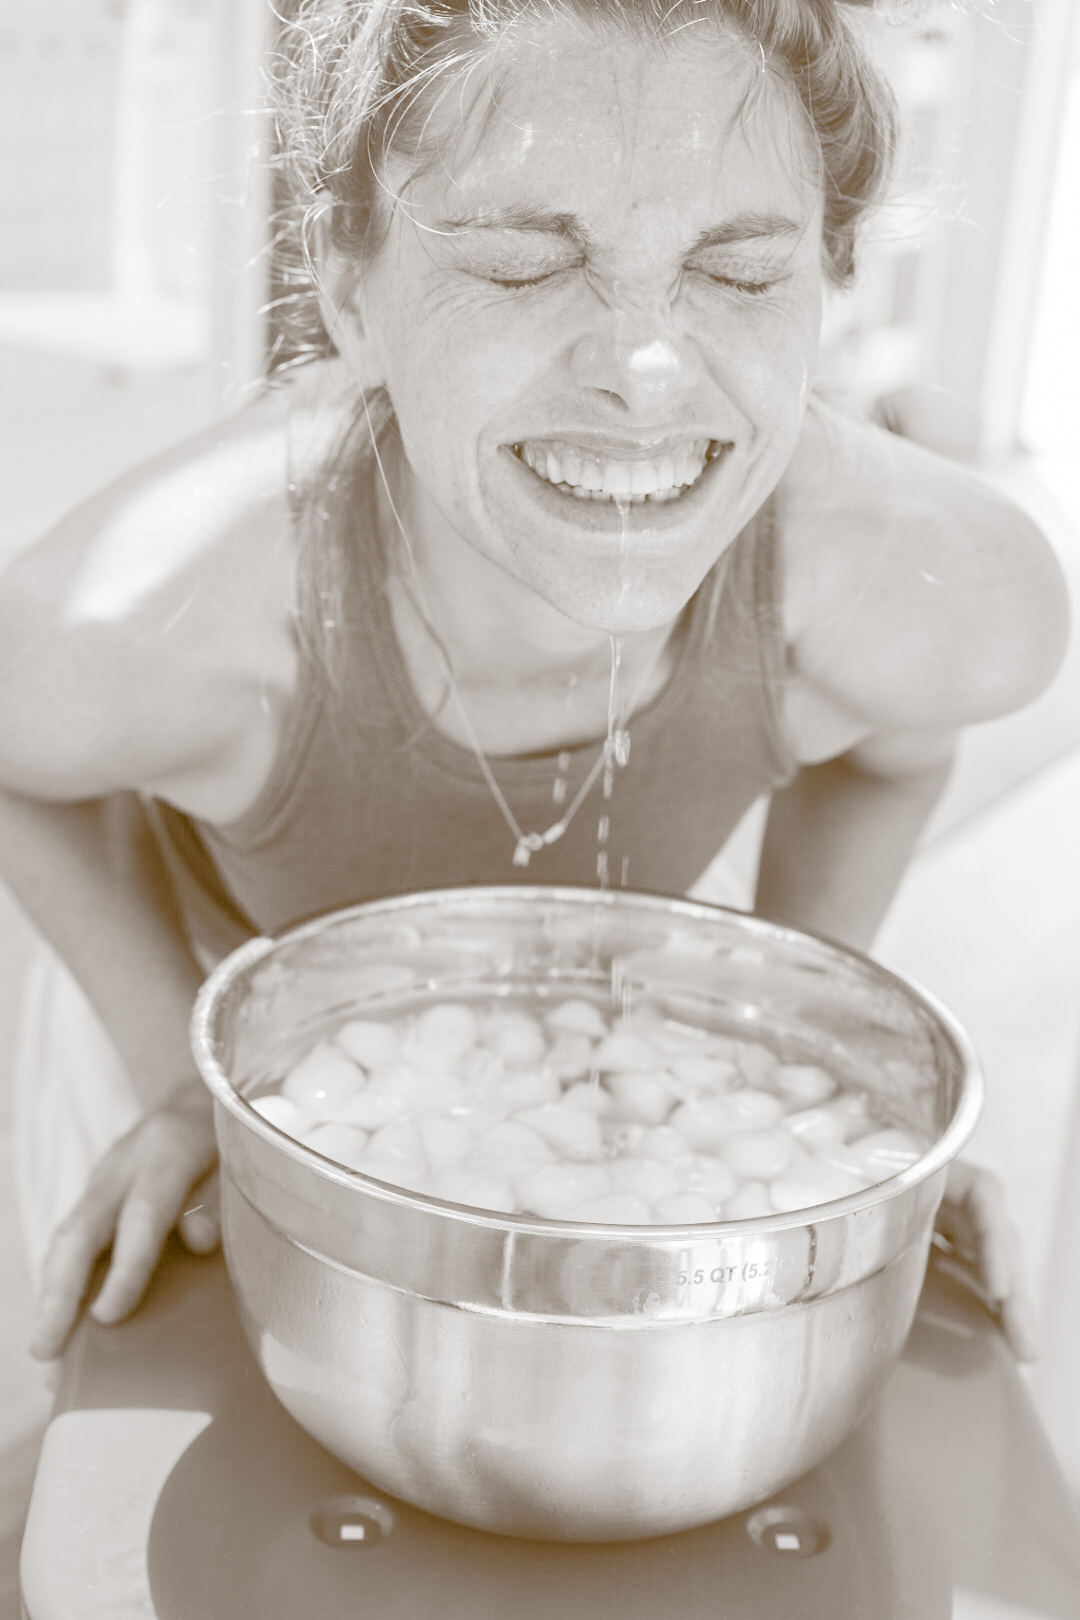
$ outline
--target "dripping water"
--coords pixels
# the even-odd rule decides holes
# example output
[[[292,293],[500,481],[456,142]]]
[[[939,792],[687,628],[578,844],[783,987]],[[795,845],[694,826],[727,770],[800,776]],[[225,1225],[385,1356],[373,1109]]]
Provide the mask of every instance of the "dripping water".
[[[613,796],[615,773],[628,764],[630,755],[630,736],[626,726],[625,703],[622,688],[622,636],[613,632],[609,634],[610,660],[607,724],[603,756],[602,790],[604,803],[597,825],[597,878],[602,889],[607,890],[612,882],[608,844],[611,828],[610,804]],[[629,586],[627,558],[631,502],[628,497],[617,497],[615,502],[620,518],[619,556],[620,582],[618,605],[622,605]],[[630,1010],[632,989],[623,976],[623,965],[616,955],[611,962],[610,996],[612,1007],[618,1017],[624,1019]],[[625,888],[628,878],[628,857],[622,856],[620,864],[620,884]],[[589,1076],[595,1087],[599,1089],[599,1069]]]
[[[611,825],[610,813],[607,807],[612,799],[616,769],[625,767],[629,760],[630,738],[624,722],[621,682],[622,637],[614,632],[609,634],[610,650],[610,666],[607,725],[603,757],[602,791],[605,807],[599,818],[597,828],[597,876],[602,888],[608,889],[611,879],[608,845]],[[615,503],[620,514],[621,530],[620,538],[621,598],[626,589],[625,553],[629,527],[630,502],[628,498],[618,498]],[[623,879],[625,883],[625,861],[623,861]]]

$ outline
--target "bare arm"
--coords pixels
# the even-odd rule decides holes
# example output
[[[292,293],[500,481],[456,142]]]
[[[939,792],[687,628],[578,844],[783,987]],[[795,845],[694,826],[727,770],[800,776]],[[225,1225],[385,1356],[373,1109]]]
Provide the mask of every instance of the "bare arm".
[[[954,738],[967,726],[1019,709],[1044,690],[1062,660],[1068,614],[1060,570],[1044,538],[1025,514],[972,473],[893,436],[819,406],[808,413],[806,433],[780,492],[788,586],[785,603],[789,661],[785,716],[802,770],[770,806],[755,902],[761,913],[868,950],[949,773]],[[997,1179],[958,1160],[952,1167],[938,1226],[993,1300],[1013,1351],[1026,1359],[1034,1355],[1034,1337],[1016,1236]]]
[[[109,1271],[93,1310],[103,1320],[118,1320],[138,1302],[167,1234],[189,1205],[188,1191],[214,1164],[211,1105],[190,1057],[187,1022],[201,973],[188,948],[168,879],[141,809],[140,793],[155,794],[208,821],[228,821],[254,800],[274,757],[281,719],[291,699],[295,662],[290,619],[292,574],[279,439],[264,414],[204,437],[127,476],[78,511],[0,573],[0,876],[76,977],[111,1035],[146,1114],[95,1169],[86,1196],[55,1236],[45,1262],[36,1352],[58,1354],[80,1307],[97,1255],[113,1244]],[[205,1247],[216,1235],[196,1218],[179,1226],[190,1247]]]
[[[117,1321],[137,1305],[166,1237],[185,1207],[190,1189],[211,1170],[215,1158],[212,1107],[190,1056],[187,1024],[201,974],[186,945],[169,886],[137,799],[132,793],[76,804],[49,804],[0,790],[0,846],[3,877],[34,923],[67,963],[98,1010],[121,1055],[146,1117],[102,1161],[81,1204],[54,1236],[44,1266],[33,1348],[44,1359],[59,1354],[75,1322],[97,1255],[112,1242],[109,1270],[92,1310],[103,1321]],[[193,1248],[206,1248],[217,1239],[208,1222],[189,1221],[182,1233]]]
[[[866,951],[870,946],[911,857],[920,834],[948,778],[953,758],[952,738],[932,736],[862,745],[837,758],[803,768],[788,788],[774,796],[768,818],[759,869],[755,909],[762,916],[827,935]]]
[[[79,981],[113,1038],[141,1102],[150,1109],[194,1075],[187,1037],[191,1006],[202,975],[187,946],[170,885],[136,795],[127,793],[80,803],[47,803],[0,790],[0,875],[32,921]]]

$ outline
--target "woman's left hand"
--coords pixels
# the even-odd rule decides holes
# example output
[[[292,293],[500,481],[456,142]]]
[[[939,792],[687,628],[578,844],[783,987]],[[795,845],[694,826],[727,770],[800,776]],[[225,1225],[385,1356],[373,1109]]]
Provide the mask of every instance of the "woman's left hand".
[[[1013,1355],[1020,1361],[1033,1361],[1038,1354],[1035,1307],[1027,1283],[1019,1234],[1007,1211],[1003,1188],[996,1175],[961,1159],[950,1166],[945,1196],[938,1215],[937,1231],[959,1262],[969,1271],[999,1323]]]

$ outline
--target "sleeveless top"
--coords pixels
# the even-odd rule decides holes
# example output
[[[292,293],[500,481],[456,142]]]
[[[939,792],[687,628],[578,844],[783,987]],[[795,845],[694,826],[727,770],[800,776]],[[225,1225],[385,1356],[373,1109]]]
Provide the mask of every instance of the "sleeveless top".
[[[780,566],[771,502],[766,504],[715,566],[685,609],[676,632],[674,669],[662,691],[629,719],[630,760],[614,770],[611,797],[605,800],[601,770],[562,838],[532,855],[528,867],[514,866],[515,840],[471,751],[439,732],[414,693],[391,619],[369,459],[351,483],[349,577],[336,633],[343,637],[340,680],[331,683],[314,654],[301,649],[297,692],[269,780],[248,813],[226,826],[210,826],[159,800],[147,801],[151,822],[171,872],[190,939],[203,956],[216,960],[254,933],[273,933],[318,913],[373,898],[445,886],[520,883],[596,885],[603,879],[597,859],[606,854],[605,882],[660,893],[683,894],[705,870],[750,805],[791,779],[797,767],[780,718],[783,651]],[[521,829],[543,831],[564,814],[597,760],[604,737],[547,753],[490,757],[489,764]]]

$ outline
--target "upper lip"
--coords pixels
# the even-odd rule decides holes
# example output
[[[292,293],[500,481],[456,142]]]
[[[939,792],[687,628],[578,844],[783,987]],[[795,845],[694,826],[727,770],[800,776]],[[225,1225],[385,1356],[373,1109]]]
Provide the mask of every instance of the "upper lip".
[[[596,456],[617,460],[645,460],[676,452],[688,443],[705,440],[711,445],[728,442],[707,432],[688,429],[677,433],[666,432],[662,437],[626,439],[591,431],[578,432],[566,430],[524,435],[513,441],[512,445],[563,443],[577,447]]]

